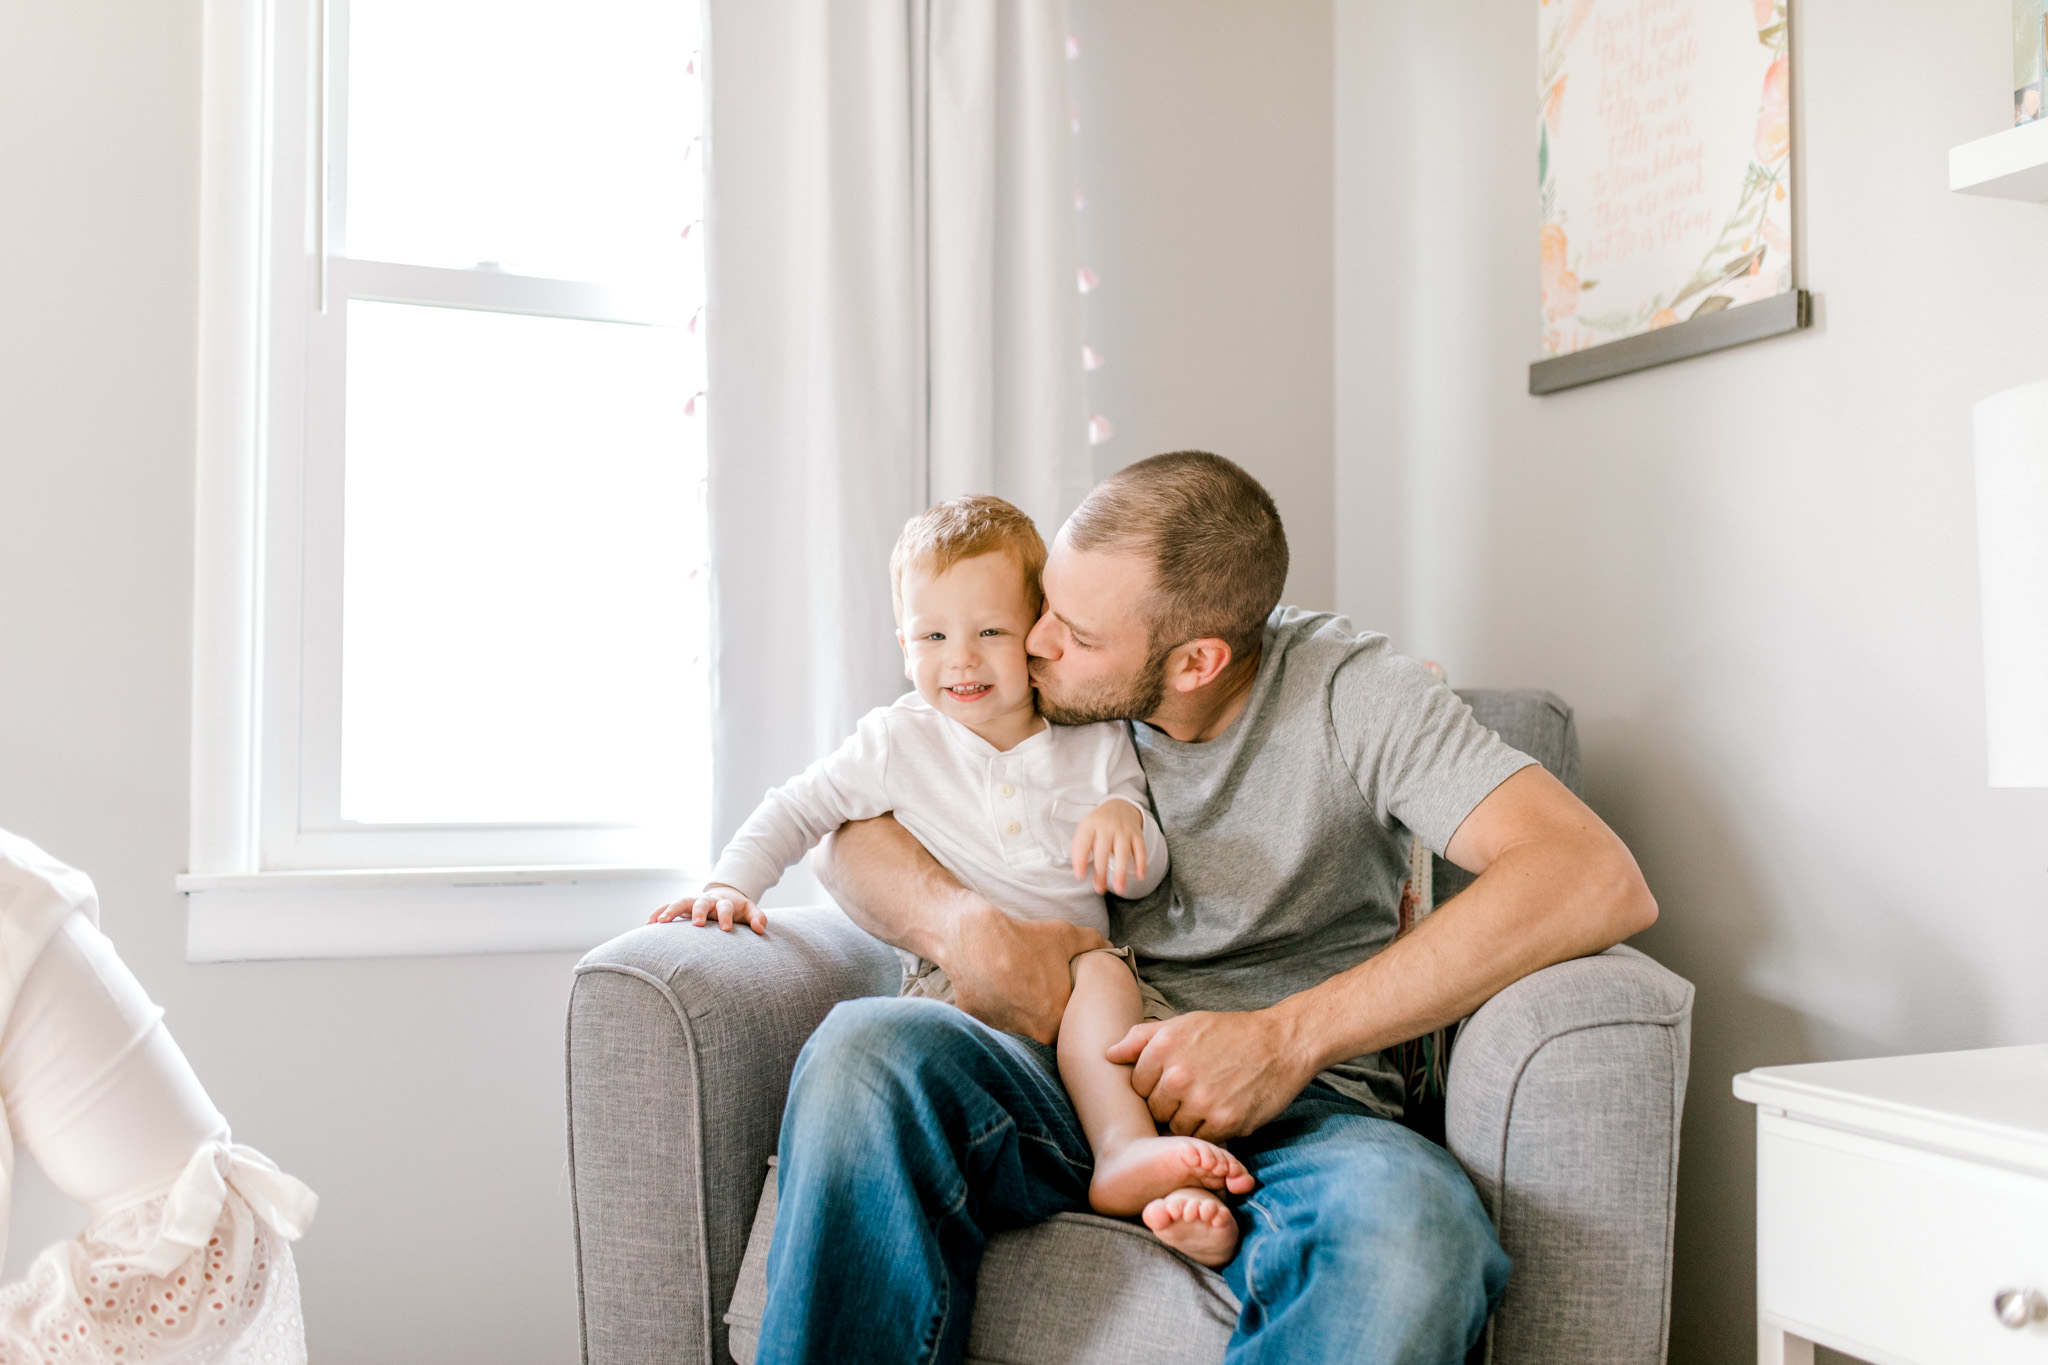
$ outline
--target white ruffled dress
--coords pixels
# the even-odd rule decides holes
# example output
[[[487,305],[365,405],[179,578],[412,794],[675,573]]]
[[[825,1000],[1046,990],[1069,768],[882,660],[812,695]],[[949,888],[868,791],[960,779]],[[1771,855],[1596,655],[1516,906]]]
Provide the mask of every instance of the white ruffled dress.
[[[197,1148],[168,1190],[95,1216],[79,1237],[43,1250],[24,1279],[0,1288],[0,1365],[304,1365],[307,1357],[297,1278],[289,1244],[305,1232],[318,1203],[311,1191],[250,1147],[232,1143],[224,1133]],[[0,1022],[11,1012],[29,969],[69,915],[81,912],[97,924],[97,900],[89,880],[19,837],[0,829]],[[0,1124],[0,1247],[12,1166],[12,1138]]]

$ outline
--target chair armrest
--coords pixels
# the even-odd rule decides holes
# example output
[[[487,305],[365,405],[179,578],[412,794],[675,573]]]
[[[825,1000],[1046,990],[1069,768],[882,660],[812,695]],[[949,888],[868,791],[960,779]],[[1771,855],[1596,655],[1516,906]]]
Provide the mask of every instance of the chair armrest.
[[[721,1308],[731,1297],[798,1051],[831,1007],[841,999],[896,991],[901,975],[900,957],[829,906],[772,912],[769,936],[668,925],[639,928],[595,949],[576,968],[566,1024],[569,1152],[584,1360],[589,1365],[708,1365],[728,1359]]]
[[[1680,1119],[1689,1061],[1691,985],[1632,948],[1616,947],[1596,956],[1554,965],[1507,988],[1472,1016],[1455,1040],[1447,1090],[1447,1145],[1470,1175],[1515,1266],[1490,1335],[1488,1361],[1506,1365],[1638,1365],[1665,1359]]]

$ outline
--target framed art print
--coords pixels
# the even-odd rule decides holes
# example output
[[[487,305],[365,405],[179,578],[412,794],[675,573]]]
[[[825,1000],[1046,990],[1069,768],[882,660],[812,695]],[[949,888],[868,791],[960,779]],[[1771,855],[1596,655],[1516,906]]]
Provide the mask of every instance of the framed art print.
[[[1539,0],[1539,63],[1536,139],[1541,323],[1539,357],[1529,372],[1531,393],[1555,391],[1806,326],[1811,317],[1795,259],[1791,52],[1787,0]]]

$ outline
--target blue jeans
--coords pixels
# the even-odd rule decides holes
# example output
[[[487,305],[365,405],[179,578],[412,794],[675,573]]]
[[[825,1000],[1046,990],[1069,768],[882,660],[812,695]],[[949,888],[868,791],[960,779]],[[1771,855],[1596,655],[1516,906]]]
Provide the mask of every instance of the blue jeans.
[[[872,998],[839,1004],[798,1057],[780,1136],[779,1199],[757,1362],[951,1363],[964,1359],[978,1268],[988,1236],[1068,1211],[1085,1211],[1092,1156],[1047,1047],[991,1029],[947,1004],[918,999]],[[1406,1365],[1462,1363],[1506,1285],[1509,1264],[1473,1189],[1453,1159],[1434,1144],[1320,1085],[1312,1085],[1270,1124],[1230,1145],[1262,1183],[1241,1206],[1242,1249],[1222,1274],[1243,1304],[1226,1363],[1401,1362]]]

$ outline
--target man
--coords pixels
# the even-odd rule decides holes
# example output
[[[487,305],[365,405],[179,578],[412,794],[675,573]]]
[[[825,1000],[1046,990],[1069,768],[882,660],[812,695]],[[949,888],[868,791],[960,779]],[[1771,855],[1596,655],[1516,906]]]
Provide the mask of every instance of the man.
[[[1474,1192],[1451,1156],[1400,1125],[1401,1082],[1381,1050],[1458,1020],[1529,971],[1608,947],[1653,922],[1656,906],[1620,839],[1551,776],[1477,724],[1456,696],[1377,635],[1354,636],[1340,619],[1276,608],[1288,561],[1281,520],[1265,490],[1229,460],[1186,451],[1138,462],[1097,487],[1061,531],[1044,568],[1046,610],[1027,642],[1042,712],[1057,723],[1128,719],[1173,860],[1168,882],[1146,900],[1114,905],[1113,926],[1179,1016],[1137,1027],[1109,1052],[1169,1130],[1229,1143],[1261,1184],[1240,1208],[1245,1240],[1224,1275],[1242,1304],[1229,1362],[1461,1362],[1505,1286],[1509,1267]],[[780,1195],[759,1361],[951,1362],[963,1359],[980,1256],[988,1235],[1086,1205],[1089,1150],[1057,1078],[1051,1041],[1069,990],[1069,959],[1101,941],[1071,924],[1020,921],[966,891],[887,816],[841,830],[822,869],[842,907],[873,934],[938,964],[951,978],[960,1012],[871,998],[837,1006],[799,1057],[781,1136]],[[1479,879],[1398,942],[1395,938],[1407,830]]]

